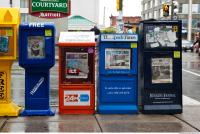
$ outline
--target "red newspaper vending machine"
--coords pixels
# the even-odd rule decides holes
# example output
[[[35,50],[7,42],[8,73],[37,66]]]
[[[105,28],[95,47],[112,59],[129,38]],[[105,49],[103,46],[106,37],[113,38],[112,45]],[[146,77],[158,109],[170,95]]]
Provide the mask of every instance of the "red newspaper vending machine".
[[[96,45],[95,41],[95,37],[93,32],[61,32],[60,35],[58,46],[59,46],[59,113],[62,114],[94,114],[95,112],[95,45]]]

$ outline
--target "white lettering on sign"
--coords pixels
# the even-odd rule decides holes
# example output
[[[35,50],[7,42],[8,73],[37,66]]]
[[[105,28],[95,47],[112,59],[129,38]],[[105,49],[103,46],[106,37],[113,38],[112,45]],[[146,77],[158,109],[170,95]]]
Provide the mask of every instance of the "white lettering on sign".
[[[60,32],[59,43],[72,42],[95,42],[95,37],[94,32]]]
[[[134,34],[102,34],[101,37],[101,41],[138,41],[138,35]]]
[[[39,23],[33,22],[35,23],[29,23],[29,27],[44,27],[44,23]]]
[[[43,12],[40,12],[40,13],[39,17],[43,17],[41,18],[48,17],[61,17],[61,13],[51,13],[45,12],[47,13]]]
[[[67,3],[51,3],[45,2],[47,3],[36,2],[32,2],[32,7],[42,7],[40,8],[45,7],[47,7],[52,8],[50,7],[55,8],[53,7],[58,8],[66,8],[67,7]]]
[[[42,84],[44,81],[44,77],[41,77],[41,78],[33,88],[30,93],[31,95],[35,95],[34,94]]]

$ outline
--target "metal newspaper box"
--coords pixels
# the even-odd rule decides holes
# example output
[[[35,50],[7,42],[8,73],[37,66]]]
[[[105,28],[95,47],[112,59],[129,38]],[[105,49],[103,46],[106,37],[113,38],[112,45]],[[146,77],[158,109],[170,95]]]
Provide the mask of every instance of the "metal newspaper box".
[[[181,21],[145,21],[140,23],[140,47],[141,45],[139,59],[141,62],[140,83],[142,90],[142,104],[144,113],[150,113],[155,114],[153,113],[164,114],[173,114],[182,113],[182,57],[181,42],[182,38],[181,37],[182,25]]]
[[[0,14],[1,12],[0,19],[0,116],[18,116],[21,108],[12,102],[11,96],[11,92],[10,88],[11,84],[11,68],[13,63],[16,59],[17,55],[17,44],[18,28],[20,21],[20,10],[17,8],[0,8]]]
[[[121,114],[138,113],[138,85],[137,87],[138,81],[138,58],[137,54],[138,54],[137,46],[138,36],[134,34],[101,34],[100,38],[99,49],[99,71],[98,104],[98,112],[101,114]]]
[[[55,113],[50,110],[49,98],[50,82],[49,84],[50,78],[50,68],[54,66],[55,62],[55,29],[53,24],[51,23],[24,23],[26,24],[21,24],[19,28],[19,65],[24,68],[25,68],[25,110],[20,114],[24,116],[39,115],[55,115],[53,114]]]
[[[93,32],[62,32],[61,31],[58,46],[59,44],[59,113],[62,114],[94,114],[95,112],[95,45],[96,45],[95,41],[95,37]]]

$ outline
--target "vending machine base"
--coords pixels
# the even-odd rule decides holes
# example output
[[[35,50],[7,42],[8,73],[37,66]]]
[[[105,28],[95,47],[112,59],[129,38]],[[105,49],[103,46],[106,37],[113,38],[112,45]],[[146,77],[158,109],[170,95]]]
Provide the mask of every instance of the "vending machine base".
[[[61,109],[63,110],[58,110],[60,111],[59,114],[64,114],[62,113],[67,114],[77,114],[75,115],[82,114],[87,114],[85,115],[90,114],[95,114],[95,111],[94,110],[90,110],[86,109],[88,110],[80,109]]]
[[[14,103],[13,103],[11,98],[10,95],[11,76],[11,69],[13,62],[14,61],[0,61],[0,67],[1,65],[0,72],[0,86],[1,88],[0,93],[1,97],[0,102],[0,116],[18,116],[20,112],[21,108],[21,107],[18,106]],[[2,99],[2,103],[1,101]],[[4,89],[6,90],[3,90]]]
[[[169,106],[163,105],[159,105],[151,107],[153,106],[151,105],[145,105],[143,108],[143,109],[142,113],[147,114],[180,114],[184,111],[182,111],[182,106],[180,105],[167,105]],[[165,108],[164,110],[164,107],[168,107],[169,108]],[[161,109],[162,107],[163,109]],[[159,109],[161,110],[158,110]]]
[[[125,105],[127,106],[123,105],[116,105],[118,106],[112,105],[103,105],[99,106],[98,112],[101,114],[133,114],[138,113],[138,109],[136,105],[135,106],[131,105]]]
[[[20,115],[23,116],[54,116],[55,115],[55,111],[51,111],[50,109],[46,110],[26,110],[22,111]]]
[[[0,116],[18,116],[20,112],[21,108],[21,107],[18,106],[12,102],[11,103],[5,104],[0,104]]]

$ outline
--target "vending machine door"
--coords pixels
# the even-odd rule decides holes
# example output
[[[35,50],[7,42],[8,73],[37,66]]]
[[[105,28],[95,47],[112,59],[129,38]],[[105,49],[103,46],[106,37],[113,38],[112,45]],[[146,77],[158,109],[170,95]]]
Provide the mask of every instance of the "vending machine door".
[[[27,26],[21,26],[20,33],[20,38],[21,36],[19,43],[21,51],[19,51],[20,57],[19,64],[27,68],[28,67],[31,65],[33,67],[50,67],[54,65],[55,54],[54,49],[54,39],[53,35],[54,33],[52,29],[50,29],[51,33],[50,36],[47,36],[45,31],[47,30],[44,28],[30,28]]]
[[[65,84],[90,84],[94,83],[93,74],[93,67],[94,63],[93,59],[94,55],[94,48],[92,47],[80,47],[74,48],[76,47],[71,48],[69,47],[65,47],[65,48],[61,50],[61,56],[63,57],[61,63],[62,61],[62,65],[61,69],[63,73],[62,74],[62,83]]]
[[[179,24],[180,23],[172,23],[168,22],[162,23],[153,22],[149,23],[148,22],[144,24],[144,51],[158,51],[175,50],[181,50],[181,28]]]
[[[173,52],[167,51],[169,52],[152,52],[144,53],[144,86],[150,89],[158,89],[163,88],[171,90],[175,88],[181,88],[179,82],[180,84],[181,76],[181,71],[183,71],[177,68],[179,68],[183,65],[181,65],[180,57],[182,55],[176,55],[174,54],[178,52],[181,53],[178,51],[171,51]]]
[[[99,56],[100,62],[100,74],[103,75],[132,75],[137,74],[137,48],[131,48],[135,45],[137,47],[137,43],[103,43],[101,47],[100,48],[100,58]]]

